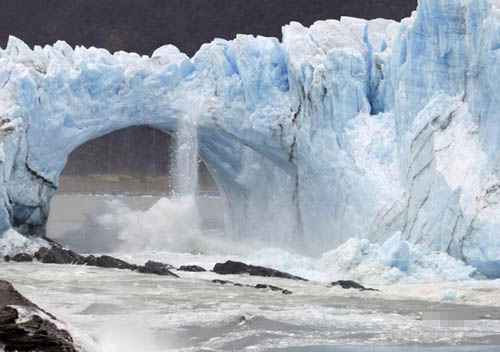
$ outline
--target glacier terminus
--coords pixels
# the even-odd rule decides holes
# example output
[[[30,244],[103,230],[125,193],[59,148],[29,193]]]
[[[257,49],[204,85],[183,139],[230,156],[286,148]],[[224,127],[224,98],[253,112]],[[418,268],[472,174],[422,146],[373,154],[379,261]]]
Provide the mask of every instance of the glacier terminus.
[[[124,127],[143,125],[155,127],[175,137],[179,123],[188,121],[196,126],[199,155],[209,169],[224,199],[227,237],[260,239],[313,255],[337,248],[353,238],[380,244],[404,241],[431,251],[444,252],[472,266],[486,277],[500,278],[500,0],[419,0],[418,10],[401,22],[379,19],[370,21],[346,17],[336,20],[318,21],[308,28],[294,21],[282,29],[283,39],[239,35],[232,41],[217,39],[203,46],[191,59],[172,45],[161,46],[150,57],[124,52],[109,53],[106,49],[73,47],[60,40],[52,46],[30,48],[19,39],[11,36],[5,49],[0,49],[0,117],[3,123],[0,162],[0,236],[12,236],[13,231],[36,238],[45,236],[51,198],[54,194],[69,154],[83,143]]]

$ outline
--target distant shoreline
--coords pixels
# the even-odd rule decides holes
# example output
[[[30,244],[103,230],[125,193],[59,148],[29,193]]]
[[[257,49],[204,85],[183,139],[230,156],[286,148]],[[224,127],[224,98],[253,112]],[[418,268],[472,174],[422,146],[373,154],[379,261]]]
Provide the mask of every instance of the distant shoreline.
[[[173,183],[172,179],[169,175],[161,176],[146,176],[134,175],[136,176],[117,174],[97,174],[88,176],[68,175],[60,175],[60,184],[56,194],[83,195],[109,195],[118,196],[122,195],[139,196],[154,196],[167,197],[172,195],[173,191]],[[205,195],[216,196],[220,193],[212,180],[207,180],[200,178],[199,195]]]
[[[55,196],[101,196],[106,197],[104,196],[123,197],[145,197],[149,198],[160,197],[172,197],[173,195],[170,191],[169,193],[163,192],[153,194],[149,193],[140,193],[126,192],[122,193],[102,192],[90,192],[65,191],[61,192],[57,192]],[[209,198],[220,198],[220,194],[216,191],[210,192],[212,191],[202,191],[198,193],[198,197]]]

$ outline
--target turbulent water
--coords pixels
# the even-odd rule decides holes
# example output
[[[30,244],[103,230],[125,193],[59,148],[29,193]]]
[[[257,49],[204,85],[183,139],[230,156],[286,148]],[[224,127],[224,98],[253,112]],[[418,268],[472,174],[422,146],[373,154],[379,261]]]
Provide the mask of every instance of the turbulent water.
[[[423,266],[407,273],[404,280],[383,282],[380,278],[395,270],[389,268],[383,273],[373,271],[377,266],[370,262],[371,271],[362,271],[362,264],[354,271],[332,260],[336,253],[318,258],[310,258],[276,248],[265,248],[256,243],[234,243],[221,239],[220,198],[200,197],[198,206],[202,221],[200,232],[188,232],[183,226],[169,227],[168,222],[179,222],[179,213],[190,209],[185,200],[122,196],[58,195],[54,200],[49,230],[61,241],[84,236],[68,244],[77,247],[90,239],[81,233],[93,233],[95,249],[106,243],[109,251],[127,261],[142,264],[147,260],[156,260],[175,265],[195,264],[211,269],[215,263],[231,259],[272,267],[306,277],[310,282],[242,276],[222,277],[212,272],[198,273],[177,272],[179,279],[140,274],[125,270],[106,269],[82,266],[2,263],[2,278],[11,281],[20,292],[67,323],[77,343],[88,352],[233,351],[494,351],[500,350],[500,281],[466,279],[449,282],[434,257],[432,268]],[[362,282],[378,288],[381,292],[361,292],[330,287],[329,281],[346,278],[349,272]],[[244,284],[271,284],[292,291],[291,295],[251,288],[214,284],[211,280],[221,278]],[[125,244],[134,231],[142,231],[141,235],[149,239],[133,251]],[[142,218],[153,220],[156,212],[163,213],[163,220],[148,229],[144,222],[133,228],[132,224]],[[118,234],[114,237],[105,233],[107,222],[103,220],[119,222],[112,230]],[[343,248],[343,257],[346,261],[360,244],[355,243],[350,247]],[[172,243],[170,236],[180,244],[169,249],[159,244]],[[108,242],[98,242],[98,236],[108,236]],[[447,261],[444,266],[453,271],[453,262]],[[192,241],[179,241],[184,236],[191,236]],[[117,205],[121,212],[112,212]],[[93,227],[84,231],[90,222]],[[336,271],[331,269],[336,265],[340,268]]]
[[[360,293],[331,288],[320,282],[304,283],[281,279],[268,279],[232,276],[227,278],[242,283],[271,283],[293,291],[292,295],[284,296],[280,293],[241,287],[224,286],[208,282],[218,276],[212,273],[179,273],[180,279],[158,277],[125,271],[76,266],[28,264],[2,264],[5,279],[12,281],[21,292],[71,325],[70,329],[79,344],[91,352],[166,351],[230,351],[249,350],[260,351],[275,350],[298,351],[498,351],[500,347],[500,307],[442,303],[393,297],[395,291],[383,293]],[[214,259],[203,256],[177,255],[176,259],[183,262],[207,262]]]

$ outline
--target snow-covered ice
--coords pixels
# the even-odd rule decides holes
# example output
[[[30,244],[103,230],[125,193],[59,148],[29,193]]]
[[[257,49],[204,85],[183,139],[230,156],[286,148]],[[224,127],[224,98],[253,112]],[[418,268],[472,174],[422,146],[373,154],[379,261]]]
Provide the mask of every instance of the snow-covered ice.
[[[351,239],[334,250],[324,253],[315,266],[317,270],[327,272],[329,279],[334,280],[355,280],[367,285],[385,285],[397,283],[415,284],[420,283],[434,283],[456,281],[466,281],[471,280],[478,275],[476,269],[442,252],[431,251],[422,246],[409,243],[401,238],[401,234],[397,233],[380,245],[372,243],[365,239]]]
[[[0,238],[0,256],[9,255],[13,256],[20,253],[24,253],[33,254],[43,247],[50,247],[50,244],[42,238],[28,238],[20,234],[12,229],[8,229]]]

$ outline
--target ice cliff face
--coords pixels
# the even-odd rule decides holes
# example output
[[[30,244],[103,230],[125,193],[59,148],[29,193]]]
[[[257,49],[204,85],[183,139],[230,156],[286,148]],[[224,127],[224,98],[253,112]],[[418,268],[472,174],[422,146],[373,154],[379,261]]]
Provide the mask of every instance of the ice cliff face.
[[[149,125],[175,135],[177,122],[183,118],[197,121],[200,153],[225,197],[229,233],[233,236],[250,236],[316,253],[337,247],[353,236],[383,242],[397,232],[412,243],[448,253],[479,268],[486,275],[500,277],[500,176],[498,152],[500,145],[500,89],[500,2],[496,0],[420,0],[417,12],[400,23],[383,20],[367,21],[353,18],[317,22],[308,29],[295,22],[283,28],[283,40],[240,35],[233,41],[217,40],[203,46],[191,60],[172,46],[160,47],[150,58],[122,52],[111,54],[102,49],[71,48],[63,42],[32,50],[17,38],[10,38],[7,48],[0,51],[0,118],[11,120],[15,130],[3,139],[0,196],[0,224],[3,230],[13,227],[24,234],[44,235],[50,200],[70,152],[83,143],[111,131],[133,125]]]

